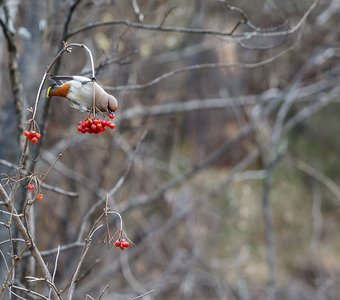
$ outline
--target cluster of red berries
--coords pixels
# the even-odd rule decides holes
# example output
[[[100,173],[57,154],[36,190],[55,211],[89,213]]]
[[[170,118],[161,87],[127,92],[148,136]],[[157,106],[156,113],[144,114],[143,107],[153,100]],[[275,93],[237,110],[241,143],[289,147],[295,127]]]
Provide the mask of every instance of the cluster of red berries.
[[[35,187],[34,184],[29,184],[26,186],[27,190],[32,191],[33,191]],[[36,199],[40,201],[41,200],[43,199],[43,195],[42,193],[38,193],[36,197]]]
[[[87,118],[83,120],[78,122],[78,125],[77,130],[82,133],[99,134],[105,131],[106,127],[110,127],[108,128],[113,129],[115,128],[115,124],[112,122],[108,120],[99,118],[95,118],[87,117]],[[110,114],[108,118],[113,119],[114,118],[114,114]]]
[[[114,242],[114,246],[121,249],[121,250],[125,250],[123,249],[127,248],[131,247],[131,245],[127,240],[123,239],[119,239]]]
[[[40,138],[41,138],[41,134],[38,132],[33,131],[35,130],[26,131],[28,130],[24,131],[24,136],[28,138],[28,140],[29,140],[34,143],[37,143]]]

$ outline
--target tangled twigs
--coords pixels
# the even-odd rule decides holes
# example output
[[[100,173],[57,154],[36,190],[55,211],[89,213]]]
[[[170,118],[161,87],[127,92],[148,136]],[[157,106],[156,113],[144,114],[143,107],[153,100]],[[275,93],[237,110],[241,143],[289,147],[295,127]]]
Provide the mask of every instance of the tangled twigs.
[[[11,216],[15,224],[17,229],[20,233],[23,238],[24,238],[25,242],[41,273],[44,277],[45,282],[51,282],[51,276],[49,271],[41,255],[34,242],[31,238],[24,224],[18,214],[14,206],[13,202],[10,198],[5,190],[0,183],[0,196],[2,199],[5,206],[10,213],[11,211]],[[58,299],[60,298],[57,292],[54,289],[52,292],[52,299]]]
[[[110,245],[113,243],[114,246],[123,250],[134,246],[134,244],[127,236],[123,229],[123,223],[121,215],[117,212],[115,211],[110,211],[110,209],[108,205],[108,196],[107,194],[106,201],[104,212],[107,232],[103,240],[103,243],[106,244]],[[114,215],[118,216],[120,223],[119,228],[112,236],[110,233],[109,222],[108,217],[110,214],[114,214]]]
[[[97,226],[103,215],[103,213],[97,220],[93,226],[92,227],[86,239],[85,240],[85,244],[82,251],[78,264],[72,278],[68,292],[67,300],[71,300],[72,299],[75,289],[76,284],[78,280],[78,276],[83,262],[91,245],[93,234],[94,236],[95,232],[103,226],[102,224],[98,226]]]

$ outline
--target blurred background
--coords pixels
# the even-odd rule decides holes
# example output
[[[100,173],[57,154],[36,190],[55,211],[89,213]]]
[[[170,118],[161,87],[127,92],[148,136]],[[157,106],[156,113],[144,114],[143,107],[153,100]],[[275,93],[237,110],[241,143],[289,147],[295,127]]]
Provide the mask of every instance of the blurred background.
[[[3,22],[0,38],[0,170],[4,184],[13,171],[13,164],[18,164],[21,153],[23,122],[29,118],[42,76],[64,41],[83,43],[91,49],[95,62],[97,81],[119,100],[115,121],[117,127],[100,135],[83,135],[77,132],[77,123],[87,115],[71,108],[65,99],[40,97],[37,120],[43,136],[38,145],[30,147],[28,170],[41,178],[61,152],[45,183],[71,193],[59,193],[43,188],[44,200],[34,204],[36,242],[52,272],[57,252],[47,252],[61,244],[67,248],[60,252],[55,283],[60,288],[66,287],[80,258],[79,233],[83,225],[87,232],[103,210],[103,204],[86,216],[92,207],[124,178],[124,183],[109,201],[110,208],[122,214],[125,232],[136,246],[124,252],[102,243],[105,231],[97,231],[82,268],[74,299],[85,299],[86,293],[96,298],[110,284],[102,299],[128,299],[151,291],[144,299],[340,299],[340,222],[340,186],[338,126],[339,75],[339,34],[340,0],[255,0],[251,1],[157,0],[45,0],[0,0],[0,17]],[[64,54],[51,73],[58,75],[91,75],[90,61],[84,49],[74,48],[71,53]],[[10,258],[5,244],[1,244],[0,270],[2,283],[6,272],[4,260]],[[0,226],[0,241],[8,240],[8,230]],[[118,228],[113,216],[109,223],[113,234]],[[0,222],[7,220],[5,214],[0,214]],[[19,262],[24,266],[28,263],[25,257]]]

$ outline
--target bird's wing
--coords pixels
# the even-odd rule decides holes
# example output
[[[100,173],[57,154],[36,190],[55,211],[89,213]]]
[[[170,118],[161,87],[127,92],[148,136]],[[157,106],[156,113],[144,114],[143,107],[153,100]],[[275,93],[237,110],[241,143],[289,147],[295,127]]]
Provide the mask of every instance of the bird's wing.
[[[62,84],[64,82],[62,81],[67,81],[74,80],[80,82],[81,84],[85,84],[93,81],[89,78],[82,76],[71,76],[67,75],[59,76],[52,75],[51,74],[50,79],[54,81],[58,84]]]
[[[93,82],[93,80],[87,77],[81,76],[72,76],[72,79],[80,82],[83,84],[90,83],[88,82]]]
[[[72,80],[73,78],[73,76],[58,76],[52,75],[51,74],[50,79],[58,83],[59,85],[61,82],[61,85],[63,81],[65,81]]]

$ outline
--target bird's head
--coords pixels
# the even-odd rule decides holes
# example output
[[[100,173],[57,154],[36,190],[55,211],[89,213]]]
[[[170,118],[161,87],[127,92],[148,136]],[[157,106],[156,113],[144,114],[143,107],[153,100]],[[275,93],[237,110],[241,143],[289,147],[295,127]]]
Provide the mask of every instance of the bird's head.
[[[117,99],[113,96],[109,94],[108,95],[108,111],[110,112],[114,112],[116,111],[118,107],[118,103]]]

